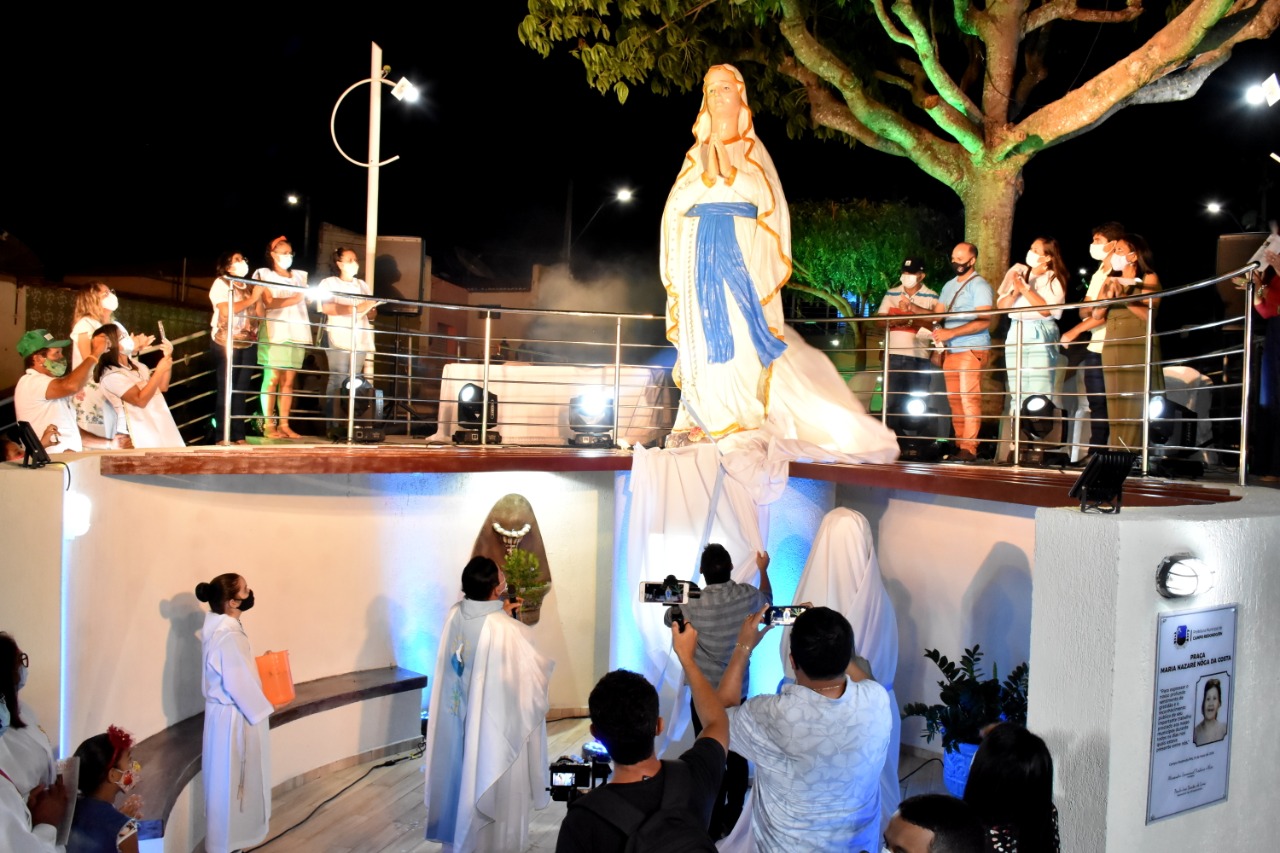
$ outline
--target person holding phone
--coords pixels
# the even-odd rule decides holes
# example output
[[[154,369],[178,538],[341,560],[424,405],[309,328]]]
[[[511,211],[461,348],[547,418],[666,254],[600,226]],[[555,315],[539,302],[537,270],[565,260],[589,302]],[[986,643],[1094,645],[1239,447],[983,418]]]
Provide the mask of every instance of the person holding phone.
[[[1006,339],[1005,362],[1009,378],[1010,412],[1016,412],[1028,395],[1053,395],[1055,385],[1053,372],[1057,365],[1059,332],[1057,321],[1061,314],[1066,291],[1067,274],[1057,241],[1050,237],[1041,237],[1034,240],[1025,257],[1025,263],[1015,264],[1006,275],[997,294],[997,308],[1026,308],[1009,314],[1010,323]]]
[[[163,356],[154,371],[128,353],[121,345],[124,339],[115,325],[104,325],[93,335],[106,337],[109,343],[95,369],[94,376],[103,390],[105,402],[115,410],[116,432],[129,447],[142,448],[183,447],[185,444],[163,394],[169,387],[173,365],[173,346],[167,339],[160,342]]]
[[[712,686],[718,685],[733,654],[738,631],[744,617],[772,604],[772,589],[768,574],[770,559],[766,552],[757,553],[755,560],[760,579],[758,587],[732,580],[733,561],[723,545],[713,543],[706,546],[702,555],[700,569],[704,586],[699,597],[680,605],[682,618],[699,631],[693,659]],[[729,751],[720,795],[712,812],[711,833],[713,840],[726,836],[736,823],[742,810],[748,785],[748,764],[742,756]],[[691,700],[691,721],[696,735],[701,732],[703,722]],[[667,625],[672,624],[673,615],[669,610],[664,619]],[[743,699],[748,681],[744,678],[741,687]]]
[[[1156,309],[1159,300],[1151,299],[1092,309],[1094,319],[1105,319],[1105,343],[1102,353],[1102,364],[1110,426],[1109,445],[1136,453],[1142,446],[1145,389],[1154,392],[1164,390],[1163,373],[1158,364],[1148,365],[1146,340],[1149,314]],[[1109,258],[1111,270],[1099,293],[1100,301],[1142,294],[1154,294],[1160,290],[1160,281],[1151,266],[1151,253],[1144,240],[1136,235],[1126,235],[1115,243]],[[1153,339],[1151,357],[1153,362],[1159,362],[1158,347]],[[1143,372],[1150,370],[1149,388]]]

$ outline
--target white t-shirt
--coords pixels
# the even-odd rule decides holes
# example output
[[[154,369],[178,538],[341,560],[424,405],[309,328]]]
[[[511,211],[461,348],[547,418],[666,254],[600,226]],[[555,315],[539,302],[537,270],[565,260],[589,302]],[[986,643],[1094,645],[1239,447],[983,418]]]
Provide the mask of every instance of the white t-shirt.
[[[328,345],[334,349],[351,350],[351,331],[352,315],[332,315],[327,317],[327,329]],[[350,294],[366,298],[371,297],[371,289],[367,282],[358,278],[352,281],[345,281],[336,276],[330,276],[319,282],[319,288],[337,294]],[[357,331],[356,352],[374,352],[374,339],[371,322],[366,314],[355,317]],[[334,296],[333,303],[352,307],[360,300]]]
[[[1092,276],[1085,297],[1085,301],[1092,301],[1098,299],[1100,290],[1107,280],[1109,271],[1106,267],[1100,267]],[[1087,345],[1088,350],[1097,353],[1101,353],[1106,335],[1106,326],[1104,324],[1090,330],[1091,342]]]
[[[259,340],[274,344],[291,343],[310,345],[314,342],[305,298],[297,303],[281,308],[267,310]],[[267,268],[261,268],[253,272],[253,278],[268,284],[267,288],[273,297],[284,298],[297,295],[299,290],[287,287],[272,287],[270,283],[282,283],[305,287],[307,283],[307,274],[299,270],[291,270],[289,277],[281,276]],[[224,303],[227,295],[222,293]]]
[[[1045,307],[1062,304],[1065,300],[1065,290],[1058,276],[1051,271],[1046,270],[1044,274],[1032,277],[1029,281],[1030,289],[1044,299],[1046,306],[1033,306],[1026,297],[1020,294],[1010,308],[1032,308],[1033,310],[1012,313],[1008,316],[1014,321],[1056,320],[1061,317],[1062,308],[1051,309],[1048,316],[1041,313]],[[1002,297],[1013,291],[1011,283],[1008,291],[1002,283],[1001,291],[998,295]]]
[[[103,373],[101,384],[107,402],[115,408],[117,432],[129,435],[135,448],[184,447],[185,443],[170,412],[162,393],[157,392],[144,408],[125,402],[123,397],[130,389],[146,383],[152,374],[147,366],[137,361],[131,361],[137,372],[119,368],[110,368]]]
[[[38,440],[42,439],[44,432],[50,424],[56,424],[60,434],[60,442],[45,448],[49,453],[66,452],[81,452],[83,448],[76,418],[76,412],[71,395],[50,400],[46,398],[48,386],[55,378],[28,368],[15,387],[14,402],[17,420],[29,422]]]
[[[70,349],[71,360],[69,369],[74,370],[83,361],[84,357],[79,351],[78,338],[82,336],[89,338],[104,324],[97,320],[86,316],[77,321],[72,328],[70,336],[72,343]],[[121,338],[128,336],[126,328],[117,320],[111,320],[117,327]]]
[[[926,330],[914,328],[889,328],[888,347],[890,354],[928,359],[931,336]],[[909,297],[911,303],[925,313],[934,313],[940,310],[937,304],[937,293],[926,286],[922,284],[916,292]],[[878,309],[877,315],[889,315],[894,312],[901,297],[907,294],[905,290],[900,284],[887,291]]]

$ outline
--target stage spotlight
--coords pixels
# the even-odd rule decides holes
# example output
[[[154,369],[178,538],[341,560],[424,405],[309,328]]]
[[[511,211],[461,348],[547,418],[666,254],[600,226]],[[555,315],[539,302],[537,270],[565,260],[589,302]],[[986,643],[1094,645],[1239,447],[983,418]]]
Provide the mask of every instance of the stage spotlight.
[[[911,391],[904,395],[893,395],[887,425],[897,433],[900,447],[900,460],[909,461],[934,461],[939,457],[940,451],[937,441],[924,435],[927,431],[931,422],[937,423],[928,406],[928,392],[920,391]]]
[[[332,441],[347,441],[346,423],[351,389],[355,389],[354,422],[351,440],[357,443],[373,444],[385,441],[386,433],[380,424],[382,407],[381,392],[376,390],[372,384],[359,375],[342,382],[340,391],[334,401],[334,424],[326,431]]]
[[[1117,513],[1121,510],[1123,484],[1132,469],[1136,456],[1126,451],[1100,450],[1090,455],[1088,463],[1068,493],[1069,497],[1080,499],[1081,512]]]
[[[1157,592],[1164,598],[1182,598],[1204,593],[1212,589],[1217,573],[1205,562],[1189,554],[1179,554],[1167,557],[1161,562],[1157,570],[1155,580]]]
[[[1204,463],[1192,458],[1197,451],[1198,415],[1192,410],[1167,398],[1162,393],[1151,397],[1149,408],[1149,438],[1153,445],[1172,445],[1160,448],[1158,456],[1151,459],[1151,471],[1158,476],[1180,479],[1196,479],[1204,475]]]
[[[484,389],[472,383],[466,383],[459,392],[457,405],[459,429],[453,433],[453,443],[458,444],[480,444],[482,435],[481,419],[483,418],[486,431],[486,443],[499,445],[502,441],[501,435],[494,430],[498,420],[498,396],[488,392],[486,407]]]
[[[19,441],[24,450],[23,466],[31,468],[39,468],[49,464],[51,460],[39,437],[35,433],[30,423],[26,421],[17,421]]]
[[[571,397],[569,407],[569,425],[574,434],[568,441],[568,445],[576,447],[607,447],[613,444],[612,431],[615,401],[602,388],[594,388],[583,394]]]
[[[1021,406],[1020,417],[1020,432],[1022,441],[1027,442],[1029,446],[1021,448],[1017,464],[1029,466],[1042,466],[1048,464],[1064,467],[1069,461],[1069,457],[1061,451],[1046,451],[1045,446],[1060,447],[1063,443],[1063,412],[1055,406],[1050,398],[1041,394],[1034,394],[1025,398]]]

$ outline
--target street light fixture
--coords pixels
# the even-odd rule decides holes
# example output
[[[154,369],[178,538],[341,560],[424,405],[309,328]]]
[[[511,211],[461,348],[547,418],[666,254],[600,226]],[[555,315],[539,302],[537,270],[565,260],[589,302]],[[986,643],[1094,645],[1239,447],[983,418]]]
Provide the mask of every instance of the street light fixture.
[[[415,102],[419,97],[419,89],[403,77],[396,84],[386,78],[391,68],[382,64],[382,50],[377,43],[371,43],[370,76],[351,85],[338,97],[331,114],[330,128],[332,141],[342,157],[353,164],[368,169],[366,224],[366,243],[364,275],[372,290],[374,283],[378,219],[379,169],[399,159],[399,155],[380,160],[381,89],[379,83],[392,87],[392,95],[401,101]],[[362,162],[348,155],[338,141],[335,128],[337,112],[346,96],[358,87],[371,83],[368,131],[368,162]]]
[[[634,192],[628,188],[623,188],[616,191],[613,196],[605,199],[599,206],[574,238],[566,241],[565,260],[568,266],[571,262],[571,245],[579,240],[605,207],[613,203],[627,204],[634,199]]]
[[[1220,203],[1215,201],[1211,201],[1206,204],[1206,209],[1208,213],[1215,216],[1221,213],[1225,213],[1242,231],[1246,230],[1240,220],[1227,208]]]

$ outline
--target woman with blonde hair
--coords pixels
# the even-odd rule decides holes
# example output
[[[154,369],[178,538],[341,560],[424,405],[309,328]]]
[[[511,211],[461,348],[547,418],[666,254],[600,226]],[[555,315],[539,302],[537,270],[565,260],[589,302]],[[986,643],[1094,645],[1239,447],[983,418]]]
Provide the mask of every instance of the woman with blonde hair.
[[[75,370],[90,353],[90,337],[105,324],[113,323],[119,328],[122,345],[129,354],[135,353],[152,344],[155,337],[142,334],[130,335],[114,313],[120,307],[116,293],[102,281],[94,281],[87,284],[78,292],[74,303],[71,335],[71,370]],[[91,379],[74,398],[79,426],[90,433],[106,438],[112,431],[108,419],[113,415],[109,407],[103,409],[103,394],[95,379]]]

